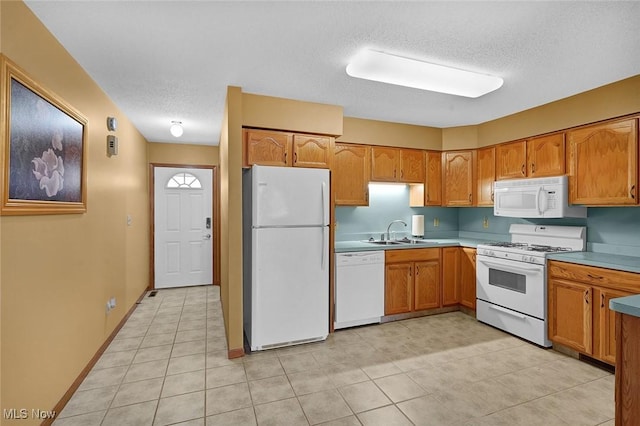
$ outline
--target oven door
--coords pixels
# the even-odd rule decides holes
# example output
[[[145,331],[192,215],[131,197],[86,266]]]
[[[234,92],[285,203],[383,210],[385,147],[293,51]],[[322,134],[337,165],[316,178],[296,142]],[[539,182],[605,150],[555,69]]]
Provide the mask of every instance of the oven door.
[[[486,302],[501,306],[542,320],[546,319],[546,287],[545,266],[479,255],[476,258],[477,281],[477,298]]]

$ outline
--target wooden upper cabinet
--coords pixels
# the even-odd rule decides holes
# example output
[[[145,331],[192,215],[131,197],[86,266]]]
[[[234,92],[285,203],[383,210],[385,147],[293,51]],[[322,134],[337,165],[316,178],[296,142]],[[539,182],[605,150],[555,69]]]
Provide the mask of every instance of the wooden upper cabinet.
[[[250,166],[254,164],[277,166],[290,166],[292,163],[290,152],[290,148],[292,143],[292,134],[283,132],[256,130],[244,130],[245,142],[245,166]]]
[[[368,192],[368,187],[370,172],[370,154],[371,150],[370,146],[342,143],[335,143],[332,173],[332,185],[335,197],[335,205],[367,206],[369,201]]]
[[[568,155],[567,164],[570,188],[570,203],[574,204],[597,205],[634,205],[638,203],[638,141],[637,118],[631,118],[587,127],[567,132]]]
[[[295,134],[293,137],[293,167],[320,168],[330,168],[333,155],[332,144],[332,137],[327,137]]]
[[[495,147],[496,167],[495,165],[496,180],[519,178],[522,178],[526,177],[527,168],[526,165],[526,158],[527,150],[526,141],[517,141],[498,145]]]
[[[374,146],[372,148],[372,156],[371,181],[401,182],[412,183],[424,183],[425,177],[425,172],[424,153],[422,150]]]
[[[536,177],[559,176],[565,174],[565,133],[558,133],[542,137],[531,139],[527,141],[527,150],[528,172],[529,177]]]
[[[413,149],[400,149],[400,174],[399,179],[401,182],[414,183],[423,183],[425,180],[425,166],[424,151]]]
[[[472,206],[474,203],[474,197],[476,181],[474,173],[475,169],[474,163],[475,157],[475,151],[468,150],[466,151],[448,151],[443,153],[444,173],[443,191],[444,195],[443,205],[450,206]]]
[[[493,186],[495,179],[495,147],[489,147],[485,148],[477,149],[477,206],[492,206],[494,203],[494,191]]]
[[[425,155],[426,163],[426,171],[425,194],[424,194],[426,206],[438,206],[442,205],[442,153],[434,151],[427,151]]]
[[[387,181],[394,182],[398,179],[399,155],[399,149],[395,148],[376,146],[371,147],[371,181]]]

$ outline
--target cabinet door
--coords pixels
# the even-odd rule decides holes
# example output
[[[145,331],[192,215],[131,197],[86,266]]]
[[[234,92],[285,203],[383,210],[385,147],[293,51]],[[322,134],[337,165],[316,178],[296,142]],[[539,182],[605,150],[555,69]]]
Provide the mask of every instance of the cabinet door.
[[[448,306],[460,304],[460,247],[448,247],[442,249],[442,266],[443,270],[442,285],[442,306]]]
[[[371,180],[374,181],[389,181],[394,182],[398,180],[399,153],[400,149],[396,148],[382,147],[374,146],[372,149],[372,157]]]
[[[333,163],[332,184],[335,196],[335,205],[368,206],[368,186],[370,171],[370,147],[363,145],[336,143]]]
[[[471,206],[474,202],[474,189],[475,185],[474,172],[474,151],[452,151],[444,153],[444,181],[443,185],[444,199],[444,205],[449,206]]]
[[[464,247],[466,248],[461,248],[460,271],[460,304],[470,309],[476,310],[476,249]]]
[[[413,262],[389,264],[385,266],[385,315],[389,315],[409,312],[413,311]]]
[[[433,261],[423,261],[414,263],[414,309],[419,310],[436,308],[440,308],[440,267],[438,259]]]
[[[328,137],[301,135],[293,135],[293,167],[320,168],[330,168],[331,160],[333,152],[332,147],[332,138]]]
[[[638,158],[637,149],[638,139],[636,118],[574,130],[567,133],[568,147],[568,171],[570,187],[570,203],[592,205],[614,205],[637,204],[638,200],[637,183],[637,164]]]
[[[493,206],[494,202],[494,191],[493,186],[495,179],[495,147],[477,149],[477,206]]]
[[[401,182],[416,183],[423,183],[425,180],[425,169],[424,152],[420,150],[408,149],[400,149],[400,174],[399,179]]]
[[[292,134],[288,133],[257,130],[245,130],[245,166],[250,166],[254,164],[277,166],[287,166],[291,165],[290,147],[292,143]]]
[[[510,179],[515,178],[522,178],[526,177],[526,141],[519,141],[496,145],[496,180]]]
[[[593,292],[592,287],[574,282],[557,279],[549,279],[548,291],[549,340],[567,346],[575,350],[588,354],[592,354],[592,308]]]
[[[532,139],[527,141],[527,158],[529,165],[529,177],[535,177],[558,176],[565,174],[565,137],[564,133],[556,134]]]
[[[601,288],[594,288],[594,300],[598,305],[596,310],[598,318],[594,318],[594,326],[595,324],[594,336],[596,339],[594,354],[597,358],[615,366],[616,358],[615,311],[609,310],[609,301],[614,298],[628,296],[632,293]]]
[[[442,205],[442,153],[440,152],[428,151],[425,156],[426,158],[426,172],[425,195],[425,206],[438,206]]]

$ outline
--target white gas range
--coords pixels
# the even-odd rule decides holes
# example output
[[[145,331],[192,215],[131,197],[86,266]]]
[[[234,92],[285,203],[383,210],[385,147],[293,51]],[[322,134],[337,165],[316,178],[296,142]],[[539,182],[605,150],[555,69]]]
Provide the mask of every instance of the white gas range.
[[[574,226],[552,226],[514,224],[510,226],[511,241],[477,245],[476,272],[477,319],[544,347],[550,347],[551,343],[547,337],[547,303],[546,256],[551,253],[575,251],[584,251],[586,247],[586,228]]]

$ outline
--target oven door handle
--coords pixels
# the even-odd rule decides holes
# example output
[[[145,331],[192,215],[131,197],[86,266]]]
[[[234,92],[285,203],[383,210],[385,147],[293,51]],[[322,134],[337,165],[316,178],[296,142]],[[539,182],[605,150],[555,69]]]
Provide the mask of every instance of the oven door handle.
[[[526,320],[526,316],[510,310],[494,305],[489,305],[489,308],[509,315],[522,320]]]
[[[484,260],[479,260],[477,261],[492,268],[503,270],[514,273],[518,274],[522,274],[523,271],[528,272],[540,273],[543,268],[542,267],[538,268],[531,268],[523,266],[511,267],[507,265],[491,262]]]

